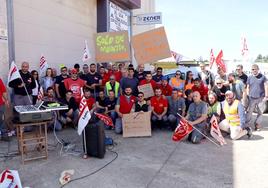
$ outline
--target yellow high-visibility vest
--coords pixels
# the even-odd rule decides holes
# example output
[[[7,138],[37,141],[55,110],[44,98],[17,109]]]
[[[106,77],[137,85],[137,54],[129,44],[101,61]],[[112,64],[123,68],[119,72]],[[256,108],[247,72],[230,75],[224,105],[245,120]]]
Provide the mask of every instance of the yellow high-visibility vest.
[[[233,104],[230,106],[227,101],[224,102],[224,106],[223,110],[225,114],[226,118],[226,119],[232,127],[233,126],[240,126],[240,118],[238,112],[238,106],[239,102],[238,100],[234,100]]]

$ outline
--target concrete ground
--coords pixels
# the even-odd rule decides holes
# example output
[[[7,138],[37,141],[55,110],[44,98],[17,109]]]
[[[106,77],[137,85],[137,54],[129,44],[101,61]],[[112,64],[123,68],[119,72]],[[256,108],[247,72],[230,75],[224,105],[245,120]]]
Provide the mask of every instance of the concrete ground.
[[[253,132],[254,136],[250,141],[246,138],[236,141],[232,141],[227,137],[227,145],[222,147],[217,147],[206,139],[200,145],[194,145],[186,141],[175,143],[171,140],[172,132],[165,130],[154,130],[152,137],[144,138],[124,138],[120,135],[116,135],[111,131],[107,131],[107,135],[113,138],[116,144],[112,150],[118,152],[118,158],[109,165],[100,171],[90,176],[80,180],[72,182],[64,187],[69,188],[143,188],[147,187],[154,188],[165,188],[169,187],[184,188],[196,188],[200,187],[213,188],[227,187],[244,188],[268,188],[268,180],[267,176],[268,172],[268,116],[265,116],[263,123],[264,127],[261,132]],[[24,187],[39,188],[55,188],[60,187],[58,179],[62,170],[74,169],[76,174],[71,178],[77,178],[90,173],[100,168],[117,156],[108,150],[107,151],[104,159],[90,158],[85,160],[79,156],[75,156],[76,152],[68,153],[63,151],[60,155],[60,146],[54,147],[55,141],[54,135],[50,132],[49,137],[49,156],[48,160],[39,160],[22,165],[19,156],[11,158],[0,158],[0,170],[7,168],[18,170]],[[81,139],[73,129],[66,129],[58,133],[59,137],[76,144],[76,150],[81,152]],[[8,151],[16,151],[17,147],[16,139],[14,137],[11,142],[0,142],[0,153],[4,153]]]

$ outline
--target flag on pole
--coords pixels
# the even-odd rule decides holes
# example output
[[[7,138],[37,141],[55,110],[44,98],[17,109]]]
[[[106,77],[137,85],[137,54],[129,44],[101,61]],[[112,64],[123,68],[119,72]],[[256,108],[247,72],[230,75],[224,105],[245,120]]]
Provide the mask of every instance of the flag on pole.
[[[104,114],[98,113],[95,112],[95,114],[100,120],[104,122],[105,125],[109,126],[114,127],[113,121],[112,120],[109,116]]]
[[[246,39],[244,36],[242,39],[242,48],[241,52],[242,56],[246,56],[248,53],[248,49]]]
[[[79,112],[78,129],[78,133],[80,136],[82,132],[88,123],[91,118],[91,115],[88,107],[86,98],[83,96],[80,102],[79,108]]]
[[[38,92],[37,99],[37,101],[42,101],[44,97],[44,92],[42,87],[41,86]]]
[[[225,72],[226,72],[226,66],[223,59],[222,60],[223,56],[223,51],[221,50],[216,58],[216,63],[218,66],[219,67]]]
[[[213,54],[213,49],[211,49],[210,54],[210,59],[209,68],[211,69],[215,60],[214,53]]]
[[[179,141],[181,140],[186,136],[193,131],[193,127],[186,121],[182,119],[181,119],[177,127],[174,132],[173,137],[172,136],[173,141]]]
[[[211,125],[210,133],[212,137],[216,139],[220,144],[221,145],[227,144],[226,143],[226,142],[224,138],[221,133],[218,123],[218,122],[215,116],[213,115],[210,121]]]
[[[8,83],[18,78],[21,78],[21,76],[17,67],[14,61],[12,61],[10,69],[8,75]]]
[[[88,47],[87,40],[85,40],[85,44],[84,51],[82,59],[83,63],[84,62],[88,61],[91,57],[89,51]]]
[[[183,56],[183,55],[180,54],[173,51],[171,51],[171,54],[174,59],[175,59],[176,63],[178,63],[182,60]]]
[[[48,64],[44,56],[42,54],[41,56],[39,65],[40,71],[40,76],[44,76],[46,73],[47,68],[49,68]]]

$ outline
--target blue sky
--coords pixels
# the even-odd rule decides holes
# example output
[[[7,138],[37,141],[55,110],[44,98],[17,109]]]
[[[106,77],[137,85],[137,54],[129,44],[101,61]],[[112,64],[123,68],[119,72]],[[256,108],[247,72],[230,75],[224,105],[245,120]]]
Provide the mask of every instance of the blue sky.
[[[165,28],[171,49],[185,56],[196,59],[201,56],[205,59],[209,59],[209,53],[211,48],[213,48],[215,57],[222,48],[224,55],[224,59],[241,59],[241,37],[246,36],[249,52],[249,56],[256,58],[258,54],[268,55],[268,1],[262,0],[156,0],[156,12],[162,12],[163,19],[162,24]]]

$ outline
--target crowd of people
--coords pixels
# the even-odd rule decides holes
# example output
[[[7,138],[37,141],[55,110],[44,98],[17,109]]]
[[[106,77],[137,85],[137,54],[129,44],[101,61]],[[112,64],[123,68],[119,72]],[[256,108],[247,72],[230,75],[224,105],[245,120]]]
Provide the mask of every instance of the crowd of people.
[[[75,64],[73,68],[61,67],[59,76],[53,68],[48,68],[44,76],[41,78],[36,70],[29,71],[29,63],[23,62],[21,66],[20,74],[22,79],[16,79],[7,84],[13,89],[14,96],[13,101],[13,105],[26,105],[35,104],[38,99],[38,94],[41,88],[44,90],[44,101],[58,101],[68,106],[68,110],[61,111],[56,124],[52,124],[57,130],[61,130],[63,126],[72,125],[77,126],[79,115],[79,105],[81,98],[81,88],[87,101],[89,110],[109,115],[114,123],[116,133],[122,134],[122,117],[126,114],[134,112],[146,112],[151,111],[151,123],[152,129],[159,128],[167,128],[174,131],[182,117],[202,132],[206,132],[209,127],[210,118],[214,115],[217,117],[219,124],[221,130],[230,133],[231,139],[238,139],[245,135],[251,138],[252,132],[250,123],[252,119],[252,114],[255,109],[258,114],[254,122],[255,130],[261,130],[261,119],[262,113],[258,106],[263,100],[268,98],[268,93],[266,84],[267,80],[265,76],[261,74],[257,65],[252,64],[252,75],[248,76],[243,72],[243,65],[238,65],[234,73],[227,74],[219,67],[216,75],[206,69],[206,64],[200,63],[200,71],[196,77],[190,70],[184,75],[179,69],[172,78],[163,75],[163,69],[159,66],[154,73],[144,70],[144,65],[139,65],[135,71],[132,64],[123,63],[115,64],[108,64],[104,66],[93,64],[84,64],[81,71],[79,64]],[[4,106],[9,106],[8,96],[2,80],[0,83],[0,114],[2,118],[4,112]],[[138,90],[138,85],[151,84],[155,95],[146,99],[144,94]],[[195,130],[188,137],[189,141],[195,143],[199,143],[204,136]],[[0,126],[0,131],[3,131],[3,119],[1,119]]]

